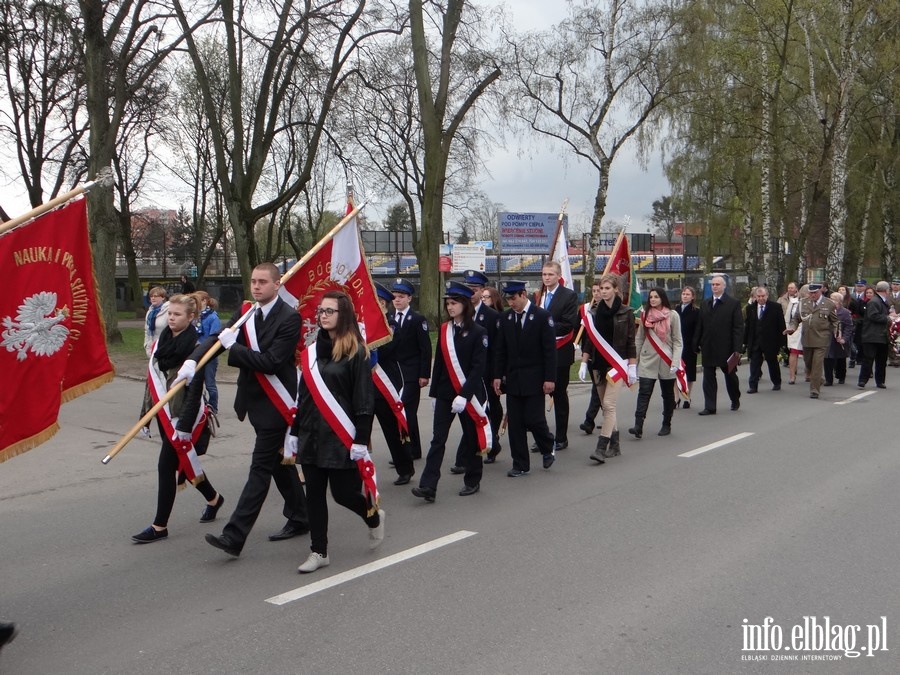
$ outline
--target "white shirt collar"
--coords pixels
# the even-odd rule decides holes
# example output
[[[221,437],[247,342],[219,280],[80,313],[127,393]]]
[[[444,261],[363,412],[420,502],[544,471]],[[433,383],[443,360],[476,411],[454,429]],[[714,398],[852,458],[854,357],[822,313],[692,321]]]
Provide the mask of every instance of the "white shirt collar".
[[[474,308],[474,313],[477,315],[480,310],[481,310],[483,305],[483,301],[480,301]]]
[[[277,294],[274,299],[267,303],[259,306],[263,313],[263,319],[267,319],[268,316],[272,308],[278,299]]]

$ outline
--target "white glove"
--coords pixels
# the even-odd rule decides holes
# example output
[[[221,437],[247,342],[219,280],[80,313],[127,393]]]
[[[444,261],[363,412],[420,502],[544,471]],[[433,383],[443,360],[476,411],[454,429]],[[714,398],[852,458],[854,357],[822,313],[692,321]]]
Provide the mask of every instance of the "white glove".
[[[454,414],[462,413],[465,409],[467,404],[467,399],[461,396],[456,396],[452,402],[451,407],[451,412]]]
[[[180,368],[174,381],[173,380],[173,385],[184,379],[189,386],[195,374],[197,362],[190,359],[185,361],[181,368]]]
[[[290,428],[286,435],[284,443],[284,456],[289,457],[297,455],[298,445],[298,437],[290,434]]]
[[[431,406],[433,413],[436,409],[436,399],[432,398],[431,401]]]
[[[224,329],[219,333],[218,338],[219,343],[227,350],[231,348],[235,343],[237,339],[237,332],[230,329]]]
[[[368,451],[367,446],[362,444],[355,443],[351,445],[350,452],[350,457],[352,461],[356,461],[368,458]]]
[[[579,368],[578,375],[580,381],[584,382],[588,382],[588,366],[587,362],[582,362]]]
[[[187,442],[191,441],[192,436],[191,432],[181,431],[176,428],[173,433],[172,440],[178,442]]]
[[[678,371],[680,366],[673,364],[670,369],[670,373],[672,374],[676,374]]]
[[[638,381],[637,368],[637,364],[628,364],[628,385],[630,386],[634,384]]]

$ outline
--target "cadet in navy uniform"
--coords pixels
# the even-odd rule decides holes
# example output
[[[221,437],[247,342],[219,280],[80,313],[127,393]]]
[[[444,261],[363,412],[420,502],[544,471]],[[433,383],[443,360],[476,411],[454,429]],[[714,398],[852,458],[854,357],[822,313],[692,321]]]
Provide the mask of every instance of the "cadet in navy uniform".
[[[470,301],[474,291],[461,281],[448,281],[445,296],[445,308],[450,321],[441,325],[429,394],[434,400],[434,417],[433,436],[419,486],[412,489],[412,494],[429,502],[434,502],[450,426],[454,415],[458,415],[463,430],[463,446],[464,486],[458,495],[469,496],[479,491],[483,468],[475,422],[466,409],[468,402],[474,398],[483,405],[486,400],[486,391],[483,380],[487,360],[488,342],[487,332],[473,320],[474,309]],[[451,330],[453,345],[462,375],[465,381],[457,393],[447,362],[448,357],[443,348],[442,337],[448,326]]]
[[[525,281],[507,281],[502,290],[511,309],[498,319],[498,336],[495,354],[493,387],[497,395],[505,390],[507,396],[508,430],[513,467],[506,475],[513,477],[527,475],[530,470],[530,459],[526,432],[531,431],[543,459],[543,468],[548,469],[555,460],[554,439],[548,428],[545,415],[544,396],[553,393],[555,386],[557,355],[554,322],[549,312],[536,306],[528,300]]]
[[[393,485],[407,485],[415,472],[409,444],[402,441],[397,417],[388,401],[376,385],[375,390],[375,416],[381,426],[398,477]],[[378,347],[372,354],[373,377],[376,365],[385,372],[397,392],[402,392],[404,383],[402,373],[396,357],[397,341],[393,340]],[[375,283],[377,295],[392,332],[396,331],[396,323],[392,309],[393,293],[380,283]],[[418,381],[412,385],[418,389]]]
[[[488,344],[488,360],[485,368],[484,381],[488,399],[488,414],[493,435],[491,449],[483,463],[494,463],[501,448],[499,438],[499,430],[502,423],[503,411],[499,396],[494,392],[492,384],[493,377],[491,373],[496,340],[498,312],[484,303],[482,295],[489,281],[488,277],[478,270],[468,270],[464,272],[462,281],[473,291],[471,301],[474,308],[474,321],[487,330]],[[456,460],[450,471],[454,474],[465,474],[464,443],[461,439],[456,456]]]
[[[395,355],[403,376],[404,384],[402,399],[405,408],[410,436],[410,452],[413,459],[420,459],[422,455],[420,436],[417,415],[419,405],[421,389],[428,385],[431,367],[432,350],[426,318],[410,309],[410,302],[414,293],[413,285],[406,280],[397,278],[391,289],[393,294],[394,318],[397,324],[394,334],[394,339],[397,343]]]

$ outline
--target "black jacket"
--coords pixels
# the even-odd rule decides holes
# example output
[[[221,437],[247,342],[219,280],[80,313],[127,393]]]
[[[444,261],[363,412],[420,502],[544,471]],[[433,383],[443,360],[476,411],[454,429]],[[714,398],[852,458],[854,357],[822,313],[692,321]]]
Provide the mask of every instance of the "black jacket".
[[[393,340],[396,344],[395,351],[396,359],[403,374],[404,381],[409,385],[416,382],[421,378],[429,378],[431,367],[432,350],[427,321],[424,316],[409,309],[405,315],[402,325],[395,330]]]
[[[703,300],[699,308],[699,318],[697,330],[694,340],[695,350],[700,349],[702,366],[727,368],[727,359],[734,353],[742,352],[742,347],[744,328],[740,302],[727,294],[723,294],[720,303],[713,309],[713,298]]]
[[[553,297],[547,310],[553,318],[556,336],[560,337],[576,331],[580,322],[577,295],[572,289],[559,285],[554,292]],[[573,339],[569,340],[567,344],[557,350],[557,367],[570,366],[574,361],[574,334]],[[538,302],[542,302],[544,289]]]
[[[768,299],[765,303],[762,320],[758,316],[758,303],[748,304],[746,311],[744,329],[744,342],[748,353],[759,350],[768,357],[777,356],[782,347],[787,347],[787,340],[784,334],[785,327],[784,315],[780,304]]]
[[[509,394],[524,396],[535,395],[543,395],[543,382],[555,382],[556,376],[557,356],[554,323],[549,313],[531,302],[524,317],[524,326],[520,329],[516,322],[516,311],[510,310],[499,316],[497,323],[498,336],[494,368],[494,378],[505,380],[505,391]]]
[[[470,400],[474,395],[482,404],[487,398],[483,378],[487,362],[488,338],[486,330],[474,322],[470,330],[462,330],[452,338],[459,361],[466,381],[458,395]],[[430,385],[429,396],[437,399],[452,400],[457,396],[446,365],[442,344],[441,335],[447,325],[445,322],[440,328]]]

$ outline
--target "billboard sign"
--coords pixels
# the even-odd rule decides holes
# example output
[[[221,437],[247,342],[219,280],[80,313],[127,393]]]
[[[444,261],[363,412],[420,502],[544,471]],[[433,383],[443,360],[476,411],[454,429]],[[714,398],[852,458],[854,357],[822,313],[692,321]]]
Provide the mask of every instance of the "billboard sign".
[[[500,238],[500,248],[502,253],[549,253],[552,248],[558,220],[558,213],[532,213],[502,212],[498,214]],[[568,233],[568,215],[563,216],[563,226]]]

